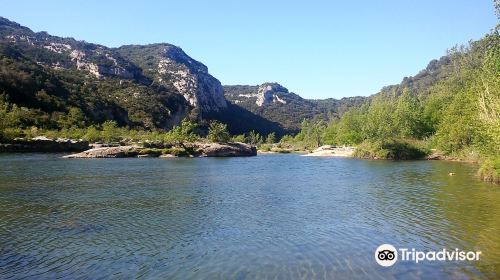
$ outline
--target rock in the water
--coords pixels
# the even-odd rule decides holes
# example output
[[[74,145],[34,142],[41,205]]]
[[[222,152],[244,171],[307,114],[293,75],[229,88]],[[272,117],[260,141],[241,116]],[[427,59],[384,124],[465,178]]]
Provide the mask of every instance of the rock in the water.
[[[154,153],[146,154],[144,152],[144,148],[133,146],[104,147],[94,148],[80,153],[64,156],[64,158],[111,158],[134,157],[155,157],[159,156],[164,157],[221,157],[244,156],[256,156],[257,152],[256,147],[243,143],[192,143],[187,145],[186,146],[184,152],[177,154],[165,154],[163,155]]]
[[[237,143],[207,143],[197,144],[202,156],[209,157],[221,157],[244,156],[257,156],[257,151],[256,147],[248,144],[236,142]]]
[[[116,147],[104,147],[91,149],[80,153],[64,156],[64,158],[117,158],[130,157],[134,157],[138,155],[138,148],[134,146],[120,146]]]

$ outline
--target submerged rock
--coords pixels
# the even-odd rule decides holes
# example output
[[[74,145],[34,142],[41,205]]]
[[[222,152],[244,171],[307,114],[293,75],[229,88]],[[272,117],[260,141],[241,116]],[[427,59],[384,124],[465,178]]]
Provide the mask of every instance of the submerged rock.
[[[138,155],[138,147],[134,146],[119,146],[117,147],[104,147],[91,149],[80,153],[68,155],[64,156],[64,158],[117,158],[130,157],[134,157]]]

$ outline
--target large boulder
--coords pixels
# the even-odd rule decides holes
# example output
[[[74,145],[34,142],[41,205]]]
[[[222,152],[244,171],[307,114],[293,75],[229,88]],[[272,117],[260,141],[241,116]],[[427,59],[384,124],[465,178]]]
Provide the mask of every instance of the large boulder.
[[[237,143],[207,143],[197,144],[199,152],[201,153],[201,156],[208,157],[222,157],[245,156],[257,156],[257,151],[256,147],[248,144],[236,142]]]
[[[139,154],[137,146],[119,146],[117,147],[103,147],[91,149],[80,153],[68,155],[64,156],[64,158],[113,158],[134,157]]]

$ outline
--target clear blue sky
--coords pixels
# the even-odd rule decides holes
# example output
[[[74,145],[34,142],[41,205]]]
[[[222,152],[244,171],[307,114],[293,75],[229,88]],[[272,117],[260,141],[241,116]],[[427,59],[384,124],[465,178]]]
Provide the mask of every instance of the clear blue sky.
[[[187,54],[207,65],[210,72],[224,84],[258,84],[268,81],[275,81],[306,98],[323,98],[373,94],[385,85],[399,83],[404,76],[414,75],[432,59],[444,55],[449,47],[480,38],[497,23],[492,0],[447,0],[307,1],[277,1],[267,0],[239,1],[235,0],[193,1],[93,1],[50,1],[0,0],[0,15],[8,18],[37,31],[46,31],[54,35],[65,36],[114,47],[126,44],[140,44],[167,42],[182,47]]]

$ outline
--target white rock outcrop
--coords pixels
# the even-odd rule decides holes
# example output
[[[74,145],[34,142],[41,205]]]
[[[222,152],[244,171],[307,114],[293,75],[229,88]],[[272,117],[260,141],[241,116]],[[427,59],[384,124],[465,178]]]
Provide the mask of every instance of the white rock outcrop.
[[[256,104],[259,106],[264,106],[272,102],[276,103],[277,102],[284,104],[286,104],[286,101],[281,98],[276,94],[279,92],[288,93],[288,90],[282,86],[276,83],[266,83],[268,84],[264,84],[260,85],[257,91],[256,98],[257,96]]]
[[[184,97],[192,106],[200,108],[202,112],[219,111],[227,107],[226,101],[221,83],[215,78],[208,73],[208,67],[186,55],[180,48],[171,45],[167,45],[163,48],[162,57],[158,64],[158,72],[159,76],[158,80],[162,83],[172,84]]]

